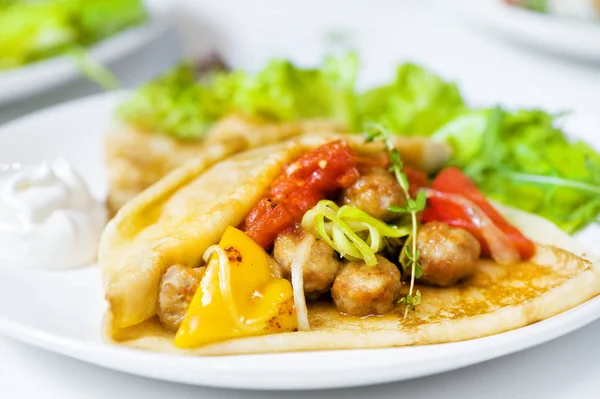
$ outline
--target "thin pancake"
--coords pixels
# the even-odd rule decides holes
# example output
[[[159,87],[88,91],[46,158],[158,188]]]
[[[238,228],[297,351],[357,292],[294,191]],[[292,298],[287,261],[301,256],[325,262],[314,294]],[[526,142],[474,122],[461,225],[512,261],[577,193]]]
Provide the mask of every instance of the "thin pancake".
[[[503,267],[484,260],[474,277],[454,288],[420,287],[424,301],[404,320],[401,306],[385,316],[363,318],[342,316],[331,303],[314,303],[308,310],[312,331],[287,333],[234,340],[207,346],[193,350],[182,350],[172,346],[173,335],[166,332],[155,318],[125,330],[113,337],[114,342],[131,347],[155,351],[207,355],[223,355],[314,350],[351,349],[389,347],[453,342],[482,337],[514,329],[543,320],[569,309],[597,295],[600,287],[600,273],[586,261],[568,252],[549,246],[537,246],[538,252],[532,262]]]
[[[280,142],[305,134],[315,135],[346,132],[344,125],[337,122],[325,120],[316,120],[285,122],[279,123],[233,114],[218,122],[202,141],[185,141],[177,140],[165,135],[139,131],[129,128],[116,129],[106,136],[106,161],[108,169],[109,185],[108,206],[111,214],[115,214],[123,205],[171,171],[182,166],[191,161],[199,161],[209,166],[228,157],[243,151]],[[403,138],[399,137],[395,140],[402,145],[408,162],[428,171],[435,170],[448,157],[450,150],[446,144],[430,142],[419,138]]]
[[[108,207],[113,214],[128,201],[171,171],[191,160],[200,159],[215,162],[242,151],[282,141],[301,134],[324,132],[341,132],[345,130],[343,124],[324,120],[299,121],[279,123],[233,114],[220,120],[202,140],[178,140],[165,135],[140,131],[130,128],[115,129],[106,136],[106,162],[108,167],[109,183]]]
[[[356,318],[339,315],[331,303],[313,304],[309,310],[312,331],[287,333],[229,341],[189,351],[180,351],[172,345],[172,336],[163,329],[154,316],[159,278],[167,267],[176,263],[195,267],[206,248],[217,241],[227,225],[238,225],[281,170],[282,166],[308,149],[319,145],[335,136],[306,136],[293,142],[252,151],[218,164],[204,173],[190,167],[183,168],[144,193],[119,213],[104,234],[100,257],[110,309],[106,319],[106,336],[127,346],[160,351],[172,351],[208,355],[326,349],[385,347],[455,341],[479,337],[513,329],[550,317],[585,301],[600,292],[600,274],[568,236],[544,219],[511,209],[501,209],[509,219],[527,235],[539,244],[537,254],[531,261],[511,266],[500,266],[484,260],[476,275],[458,286],[447,288],[420,287],[424,302],[404,320],[398,310],[382,317]],[[356,136],[346,139],[360,152],[376,151],[376,147],[360,145]],[[188,176],[182,180],[177,174]]]
[[[303,147],[291,144],[283,144],[276,148],[265,147],[220,163],[203,174],[205,164],[199,161],[176,171],[126,205],[108,225],[102,236],[99,253],[107,299],[114,315],[115,328],[127,327],[142,322],[155,314],[159,280],[169,266],[176,264],[192,267],[201,264],[201,256],[208,247],[218,241],[227,226],[240,224],[253,205],[257,202],[284,165],[303,151]]]

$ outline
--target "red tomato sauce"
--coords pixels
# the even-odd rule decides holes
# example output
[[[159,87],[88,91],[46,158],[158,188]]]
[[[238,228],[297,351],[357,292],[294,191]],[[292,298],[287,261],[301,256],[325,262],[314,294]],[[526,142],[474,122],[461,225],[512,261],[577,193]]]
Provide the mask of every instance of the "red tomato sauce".
[[[342,189],[351,186],[359,177],[359,172],[356,167],[357,159],[347,144],[338,140],[324,145],[313,150],[304,155],[288,166],[282,174],[273,182],[267,195],[256,204],[242,224],[242,230],[263,248],[268,249],[272,246],[277,234],[301,221],[303,215],[320,201]]]

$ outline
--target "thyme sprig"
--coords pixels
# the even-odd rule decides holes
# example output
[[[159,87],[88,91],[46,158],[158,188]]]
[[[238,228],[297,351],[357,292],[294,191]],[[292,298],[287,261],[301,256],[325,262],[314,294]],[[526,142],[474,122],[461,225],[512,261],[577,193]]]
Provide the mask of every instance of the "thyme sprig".
[[[403,171],[403,162],[397,149],[393,144],[390,132],[380,125],[373,124],[366,127],[365,140],[368,142],[379,141],[383,143],[389,156],[391,166],[388,170],[393,173],[401,188],[406,198],[406,206],[402,207],[396,206],[392,206],[387,209],[402,214],[410,214],[411,218],[412,230],[404,245],[399,258],[400,263],[405,273],[410,273],[411,277],[409,291],[407,295],[401,298],[398,302],[405,304],[404,318],[407,316],[409,309],[414,310],[416,306],[420,304],[421,300],[421,295],[419,290],[414,291],[415,280],[422,275],[422,267],[419,261],[419,252],[417,246],[418,221],[417,214],[425,208],[426,200],[426,196],[424,192],[419,192],[415,199],[412,198],[409,191],[409,183],[408,178]]]

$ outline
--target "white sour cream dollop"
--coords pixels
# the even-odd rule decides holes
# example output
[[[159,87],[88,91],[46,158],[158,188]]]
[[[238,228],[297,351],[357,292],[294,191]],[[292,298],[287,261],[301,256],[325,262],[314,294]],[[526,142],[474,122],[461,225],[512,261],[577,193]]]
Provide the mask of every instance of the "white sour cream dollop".
[[[58,159],[10,172],[0,172],[0,261],[34,268],[53,269],[64,269],[82,266],[94,261],[96,257],[100,235],[106,223],[107,214],[104,206],[93,198],[83,181],[68,162]]]

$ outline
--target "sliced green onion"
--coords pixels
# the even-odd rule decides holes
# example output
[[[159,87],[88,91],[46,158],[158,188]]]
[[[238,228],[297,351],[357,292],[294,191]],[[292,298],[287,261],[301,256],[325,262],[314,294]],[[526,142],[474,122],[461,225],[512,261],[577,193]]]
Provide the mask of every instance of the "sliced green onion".
[[[338,210],[338,216],[346,220],[355,220],[360,221],[377,229],[383,236],[399,238],[407,235],[411,232],[408,228],[400,228],[388,225],[384,222],[371,216],[357,208],[345,205]]]
[[[384,238],[399,238],[409,235],[410,231],[409,227],[400,227],[388,225],[382,221],[371,216],[357,208],[345,205],[340,208],[335,202],[328,200],[322,200],[305,214],[302,220],[302,228],[319,237],[339,253],[343,257],[350,260],[363,260],[369,267],[378,264],[375,255],[384,247]]]

